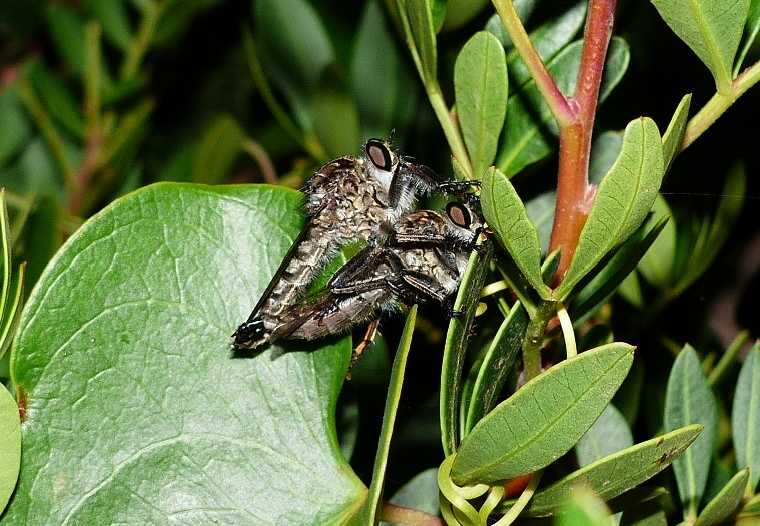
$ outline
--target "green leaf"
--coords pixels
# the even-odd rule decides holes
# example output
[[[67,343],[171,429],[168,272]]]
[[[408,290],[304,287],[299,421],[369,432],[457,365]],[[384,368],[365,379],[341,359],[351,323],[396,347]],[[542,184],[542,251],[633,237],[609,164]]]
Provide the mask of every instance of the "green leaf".
[[[439,511],[439,491],[437,479],[438,471],[435,467],[424,471],[418,474],[405,484],[391,497],[390,502],[395,505],[415,509],[433,515],[437,515]],[[382,526],[391,526],[389,523],[381,522]]]
[[[365,506],[365,515],[367,524],[376,524],[382,504],[382,499],[389,453],[402,391],[408,357],[412,342],[412,338],[416,322],[417,306],[414,305],[408,315],[394,360],[386,401],[381,430],[374,465],[371,482]]]
[[[666,200],[659,193],[654,201],[653,214],[649,221],[653,225],[664,221],[664,226],[654,242],[639,263],[639,270],[649,283],[661,289],[665,289],[670,286],[673,280],[673,268],[675,261],[675,256],[677,236],[676,225],[672,212]]]
[[[387,26],[383,12],[376,1],[369,1],[366,5],[359,25],[350,66],[350,78],[352,91],[359,113],[364,138],[385,136],[396,125],[395,120],[398,108],[408,92],[408,79],[392,35]],[[346,151],[352,151],[356,145]]]
[[[564,506],[564,508],[558,515],[554,525],[561,526],[610,526],[614,523],[608,509],[602,500],[592,492],[584,488],[580,488],[573,495],[572,500]]]
[[[97,18],[103,28],[103,32],[108,41],[121,50],[127,50],[135,37],[133,35],[130,26],[129,17],[125,5],[124,0],[86,0],[86,8]]]
[[[447,332],[442,363],[439,401],[441,440],[445,456],[451,455],[459,446],[459,415],[462,392],[462,376],[468,342],[478,303],[493,252],[492,244],[488,242],[483,245],[485,251],[482,255],[475,250],[471,255],[455,300],[454,309],[465,312],[464,316],[451,318]]]
[[[523,338],[529,321],[527,313],[520,302],[515,302],[508,315],[500,325],[496,334],[487,349],[475,381],[470,403],[468,407],[465,428],[465,434],[469,432],[481,419],[493,409],[509,375],[512,371],[522,345]]]
[[[607,175],[617,159],[623,146],[624,134],[622,131],[606,131],[595,138],[593,142],[589,167],[589,182],[598,185],[602,182],[603,178]]]
[[[697,437],[703,428],[699,425],[691,425],[638,444],[597,461],[570,474],[537,493],[526,511],[527,515],[540,516],[552,514],[572,497],[573,487],[584,486],[595,492],[605,501],[613,498],[639,485],[664,469],[676,458],[683,453]]]
[[[663,177],[663,159],[662,144],[656,124],[650,118],[638,118],[627,125],[622,150],[617,160],[599,186],[593,207],[582,231],[576,251],[569,269],[556,294],[560,300],[565,299],[575,285],[615,246],[625,241],[640,225],[653,205]]]
[[[754,489],[760,479],[760,344],[756,343],[753,349],[747,356],[738,378],[732,410],[732,422],[734,447],[736,454],[736,461],[739,468],[750,467],[750,487]]]
[[[631,431],[624,417],[611,403],[605,409],[598,419],[581,438],[575,447],[579,465],[582,467],[591,464],[596,461],[633,445],[633,439]]]
[[[559,16],[543,24],[529,34],[530,39],[539,55],[545,63],[549,62],[573,40],[583,26],[585,19],[587,7],[587,1],[581,0]],[[532,79],[530,72],[516,49],[512,49],[507,56],[507,63],[510,75],[514,86],[521,87]],[[504,28],[499,18],[495,15],[501,27]]]
[[[726,519],[736,512],[740,505],[742,500],[749,476],[749,469],[744,469],[737,473],[711,501],[707,504],[695,523],[695,526],[710,526],[722,523]]]
[[[509,177],[519,173],[523,168],[544,158],[554,149],[557,128],[551,111],[544,101],[532,79],[510,97],[507,109],[507,116],[497,157],[496,166]],[[582,41],[576,41],[566,47],[546,65],[563,93],[570,94],[574,91],[582,50]],[[630,55],[629,47],[622,38],[614,37],[611,42],[605,69],[605,74],[600,92],[600,102],[604,101],[609,94],[620,81],[628,66]]]
[[[760,494],[758,494],[748,500],[741,510],[741,516],[750,515],[754,517],[760,517]]]
[[[0,95],[0,167],[2,167],[14,156],[19,152],[27,141],[31,132],[31,128],[18,98],[17,92],[12,89],[5,89]]]
[[[193,166],[193,181],[211,184],[217,184],[223,182],[232,166],[242,150],[242,144],[244,137],[244,133],[234,118],[228,115],[222,115],[214,120],[207,129],[200,141]]]
[[[311,4],[305,0],[254,0],[253,5],[256,24],[256,35],[262,50],[261,56],[267,58],[266,63],[267,67],[274,72],[278,81],[293,90],[306,92],[316,87],[326,67],[334,61],[334,51],[328,35],[317,12]]]
[[[675,297],[686,289],[704,273],[708,270],[731,232],[744,203],[746,190],[746,180],[745,169],[742,164],[736,164],[730,171],[721,192],[722,197],[713,220],[704,224],[695,243],[688,253],[688,259],[676,267],[675,275],[681,276],[671,295]]]
[[[703,433],[687,451],[684,456],[673,463],[680,496],[684,505],[696,508],[702,497],[707,481],[717,427],[717,412],[715,399],[704,374],[695,350],[688,343],[679,354],[671,370],[667,386],[664,416],[664,429],[670,431],[689,424],[701,424],[705,429]]]
[[[78,75],[83,74],[85,67],[85,24],[81,16],[73,8],[60,4],[52,3],[47,5],[46,16],[49,33],[59,55],[71,70]]]
[[[13,397],[4,386],[0,384],[0,514],[6,506],[15,488],[19,472],[21,452],[21,432],[18,406]]]
[[[576,325],[583,322],[588,315],[592,314],[597,307],[604,304],[625,282],[626,278],[632,274],[640,260],[656,240],[667,223],[661,222],[652,224],[650,228],[648,224],[643,225],[611,256],[606,264],[604,258],[600,264],[580,281],[576,289],[580,289],[572,301],[572,318]]]
[[[689,113],[692,95],[687,93],[680,101],[663,136],[663,145],[665,172],[667,173],[675,157],[679,153],[688,122]]]
[[[431,6],[431,0],[397,0],[404,20],[405,30],[410,40],[409,44],[423,82],[427,85],[437,84],[437,58],[436,35]]]
[[[184,184],[159,184],[144,188],[111,204],[75,232],[48,267],[26,304],[12,355],[12,376],[26,407],[27,418],[23,427],[24,459],[19,485],[4,518],[8,524],[23,523],[28,516],[44,524],[108,524],[123,521],[127,509],[131,523],[164,524],[176,519],[186,522],[321,524],[344,522],[359,508],[366,492],[341,455],[335,430],[335,406],[352,351],[348,337],[308,348],[310,352],[284,352],[276,347],[253,357],[232,357],[229,334],[247,316],[303,224],[300,193],[282,188],[259,185],[210,187]]]
[[[548,249],[553,223],[556,201],[556,191],[549,191],[541,194],[529,200],[525,205],[527,215],[533,224],[538,234],[542,253],[546,253]]]
[[[42,63],[32,63],[27,70],[27,75],[35,90],[52,117],[71,134],[78,138],[83,138],[85,134],[86,123],[83,115],[74,96],[60,79],[48,71]]]
[[[513,43],[498,14],[493,14],[486,23],[485,30],[493,34],[502,44],[507,49],[513,47]],[[525,25],[535,8],[537,0],[513,0],[514,7],[521,22]],[[530,36],[535,46],[537,46],[532,34]]]
[[[750,0],[750,5],[746,23],[744,29],[744,34],[743,43],[734,67],[733,76],[736,77],[740,72],[748,53],[752,47],[760,30],[760,0]]]
[[[462,443],[452,467],[452,476],[458,484],[486,483],[510,478],[545,467],[571,449],[602,412],[624,379],[633,361],[633,347],[623,343],[614,343],[581,354],[558,364],[531,380],[509,398],[500,404],[476,425]]]
[[[740,41],[744,25],[748,12],[750,0],[736,0],[729,5],[723,0],[651,0],[667,24],[692,50],[705,64],[713,74],[717,86],[720,92],[730,88],[734,60]]]
[[[486,173],[482,183],[481,201],[484,215],[487,222],[494,231],[498,240],[507,251],[530,284],[542,297],[548,298],[551,292],[542,279],[540,266],[541,250],[539,243],[538,233],[528,217],[522,201],[508,178],[496,168],[491,167]]]
[[[479,14],[490,2],[487,0],[449,0],[446,2],[445,19],[442,27],[442,31],[450,31],[458,28],[466,24]]]
[[[481,178],[485,171],[492,163],[495,157],[500,133],[503,126],[506,112],[508,92],[508,77],[503,48],[497,39],[488,32],[480,31],[469,39],[457,57],[454,73],[457,112],[462,133],[473,165],[475,178]]]
[[[310,112],[314,125],[314,132],[330,157],[337,157],[355,150],[360,143],[359,119],[355,101],[347,94],[331,89],[326,89],[315,92],[310,100]]]

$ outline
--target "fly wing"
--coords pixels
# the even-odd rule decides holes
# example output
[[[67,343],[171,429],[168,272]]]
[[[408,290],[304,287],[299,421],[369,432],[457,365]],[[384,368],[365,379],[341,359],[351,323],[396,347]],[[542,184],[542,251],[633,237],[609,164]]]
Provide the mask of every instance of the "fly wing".
[[[290,320],[273,329],[271,341],[286,339],[313,340],[330,335],[345,333],[354,327],[373,318],[376,312],[392,299],[392,293],[386,289],[376,289],[361,294],[347,296],[324,292],[313,302],[309,304],[292,308],[283,314]]]

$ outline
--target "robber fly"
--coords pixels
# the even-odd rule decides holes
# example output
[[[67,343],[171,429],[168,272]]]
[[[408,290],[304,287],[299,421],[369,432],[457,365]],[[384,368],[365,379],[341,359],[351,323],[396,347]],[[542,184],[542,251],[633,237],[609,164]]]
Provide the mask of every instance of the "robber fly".
[[[461,192],[472,187],[472,182],[441,182],[430,168],[399,156],[386,141],[371,139],[364,146],[362,156],[345,156],[329,162],[320,168],[307,182],[303,190],[306,196],[307,224],[293,244],[274,277],[254,308],[247,321],[238,327],[234,335],[234,346],[238,349],[256,349],[266,342],[268,334],[277,326],[285,309],[296,304],[325,265],[344,246],[357,241],[367,241],[379,231],[381,224],[393,224],[401,217],[413,209],[417,197],[434,192]]]
[[[439,304],[450,315],[458,315],[453,309],[454,300],[471,251],[476,248],[479,237],[484,230],[483,222],[471,206],[460,202],[448,204],[445,212],[422,210],[405,215],[393,227],[390,233],[383,239],[373,242],[355,256],[334,275],[323,292],[312,301],[283,310],[281,320],[268,337],[271,342],[290,339],[315,340],[329,335],[343,333],[360,324],[376,320],[382,313],[396,310],[402,304]]]

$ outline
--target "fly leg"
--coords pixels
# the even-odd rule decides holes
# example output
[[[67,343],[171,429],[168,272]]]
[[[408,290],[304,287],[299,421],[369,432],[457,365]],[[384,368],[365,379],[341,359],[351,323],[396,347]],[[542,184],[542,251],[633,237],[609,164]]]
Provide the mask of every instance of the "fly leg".
[[[356,363],[367,348],[374,344],[374,341],[377,335],[380,319],[378,318],[372,321],[367,327],[361,341],[356,346],[353,350],[347,375],[347,379],[351,379],[351,372]]]

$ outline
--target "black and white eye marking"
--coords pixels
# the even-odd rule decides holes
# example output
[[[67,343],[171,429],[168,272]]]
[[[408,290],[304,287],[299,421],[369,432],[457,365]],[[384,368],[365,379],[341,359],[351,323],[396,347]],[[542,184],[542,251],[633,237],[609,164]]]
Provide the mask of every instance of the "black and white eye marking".
[[[454,224],[462,228],[469,229],[472,222],[472,217],[467,207],[461,203],[454,202],[447,205],[446,211],[449,218]]]
[[[393,166],[393,157],[387,145],[383,142],[377,139],[370,139],[365,146],[365,153],[372,163],[379,169],[386,171],[391,171]]]

